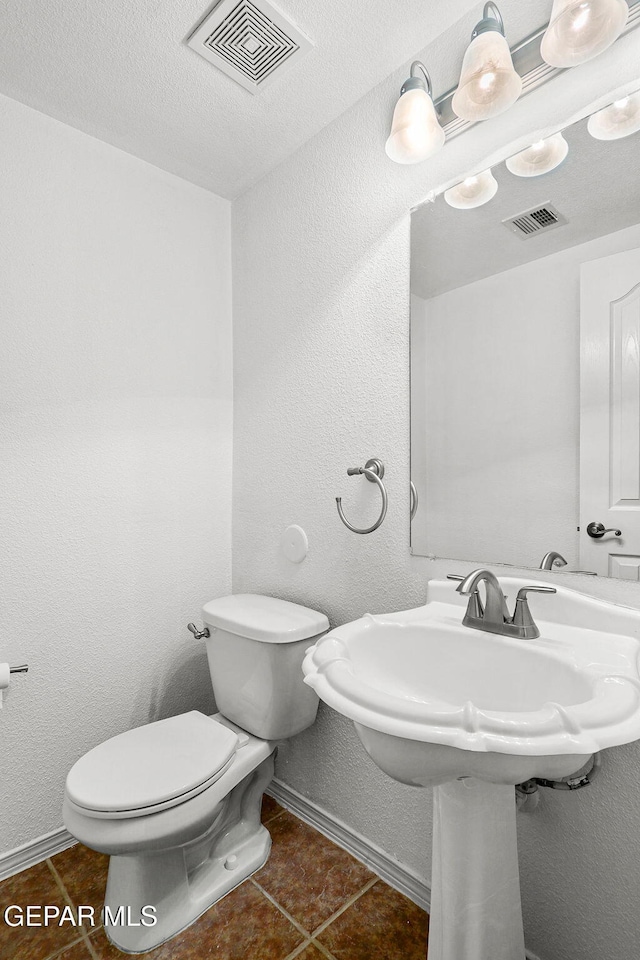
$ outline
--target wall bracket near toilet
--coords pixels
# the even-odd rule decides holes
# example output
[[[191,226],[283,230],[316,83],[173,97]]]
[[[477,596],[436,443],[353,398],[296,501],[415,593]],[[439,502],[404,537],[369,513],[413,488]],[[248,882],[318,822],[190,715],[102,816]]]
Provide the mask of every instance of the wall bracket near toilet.
[[[382,499],[381,513],[376,522],[369,527],[361,529],[354,526],[347,520],[344,514],[340,497],[336,497],[337,510],[341,520],[348,529],[357,534],[369,534],[378,528],[382,523],[386,515],[388,502],[386,489],[382,480],[384,473],[384,465],[382,461],[376,458],[370,458],[363,467],[347,468],[347,476],[364,475],[368,481],[378,484]]]
[[[29,668],[27,664],[23,664],[18,666],[12,667],[7,663],[0,663],[0,709],[2,709],[3,691],[7,690],[10,684],[11,675],[19,673],[27,673]]]

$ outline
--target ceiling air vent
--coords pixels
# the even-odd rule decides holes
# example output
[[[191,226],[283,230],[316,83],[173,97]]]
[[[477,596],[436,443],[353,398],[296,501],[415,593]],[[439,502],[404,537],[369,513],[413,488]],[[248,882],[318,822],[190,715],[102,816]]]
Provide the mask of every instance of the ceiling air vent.
[[[221,0],[187,40],[189,46],[245,88],[255,94],[296,62],[312,48],[312,44],[285,16],[266,0]]]
[[[532,236],[550,230],[567,223],[566,219],[550,202],[532,208],[517,215],[506,219],[501,222],[510,230],[522,239],[527,239]]]

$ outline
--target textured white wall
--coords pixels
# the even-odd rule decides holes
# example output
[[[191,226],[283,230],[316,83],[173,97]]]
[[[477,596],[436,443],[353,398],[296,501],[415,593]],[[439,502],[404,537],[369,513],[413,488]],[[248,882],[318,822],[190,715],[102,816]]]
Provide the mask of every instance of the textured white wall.
[[[15,679],[0,715],[0,851],[4,852],[60,826],[64,779],[71,764],[92,745],[133,726],[190,708],[211,709],[212,697],[205,654],[184,629],[206,599],[229,592],[232,425],[230,211],[228,202],[6,98],[1,98],[0,287],[2,346],[0,353],[0,660],[30,663],[29,675]]]
[[[623,95],[637,80],[639,39],[633,33],[594,63],[562,75],[507,114],[452,141],[441,154],[417,168],[402,168],[388,162],[382,150],[394,101],[404,76],[399,72],[357,104],[234,204],[234,589],[270,593],[324,609],[334,625],[371,612],[405,608],[423,602],[425,578],[469,566],[412,558],[409,553],[409,209],[430,192],[509,154],[582,113],[588,105],[605,105],[608,90]],[[637,909],[640,862],[631,852],[640,823],[635,803],[640,783],[640,750],[636,745],[608,753],[601,781],[579,795],[545,794],[537,814],[519,820],[528,945],[547,960],[637,960],[640,925]],[[293,741],[279,763],[278,776],[427,876],[430,815],[430,792],[399,786],[381,775],[365,755],[348,722],[323,708],[317,725]],[[346,467],[363,464],[368,456],[380,456],[386,463],[390,510],[381,529],[363,538],[348,532],[337,517],[334,497],[342,494],[348,518],[364,524],[376,515],[379,501],[375,488],[362,479],[346,477]],[[281,531],[292,521],[307,529],[309,556],[299,567],[289,563],[277,552]],[[459,59],[460,34],[440,38],[423,55],[434,77],[442,77]],[[565,582],[622,602],[640,604],[639,586],[567,576]],[[508,0],[501,5],[506,20],[518,3]]]
[[[420,492],[422,508],[412,523],[412,546],[415,553],[449,557],[486,558],[497,562],[536,566],[549,549],[559,550],[573,569],[586,569],[580,561],[577,528],[579,521],[579,438],[580,264],[640,246],[640,224],[460,287],[426,301],[412,295],[412,373],[422,358],[422,370],[412,377],[412,453],[412,477]],[[468,430],[472,411],[474,430]]]

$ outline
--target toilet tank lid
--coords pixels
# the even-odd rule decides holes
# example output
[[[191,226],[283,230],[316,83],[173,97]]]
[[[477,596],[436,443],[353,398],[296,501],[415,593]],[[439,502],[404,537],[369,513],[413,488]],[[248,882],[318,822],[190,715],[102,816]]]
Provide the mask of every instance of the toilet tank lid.
[[[326,615],[312,609],[284,600],[268,596],[249,594],[238,594],[212,600],[203,607],[203,620],[209,627],[216,627],[250,639],[271,643],[288,643],[317,636],[329,630],[329,622]]]

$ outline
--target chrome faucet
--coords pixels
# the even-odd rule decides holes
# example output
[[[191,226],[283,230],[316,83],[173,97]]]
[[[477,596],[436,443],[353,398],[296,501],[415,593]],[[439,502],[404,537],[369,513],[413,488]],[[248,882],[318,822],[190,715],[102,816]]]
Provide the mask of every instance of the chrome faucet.
[[[562,567],[567,565],[566,559],[559,553],[555,551],[550,551],[544,556],[539,569],[546,570],[551,570],[555,567]]]
[[[461,595],[469,596],[469,602],[462,624],[471,628],[515,638],[532,639],[540,636],[540,632],[533,619],[527,600],[527,592],[557,593],[554,587],[532,585],[521,588],[518,592],[513,617],[509,615],[505,597],[497,578],[490,570],[479,569],[472,572],[466,578],[450,577],[461,581],[456,589]],[[478,588],[480,583],[485,583],[486,601],[483,607]]]

